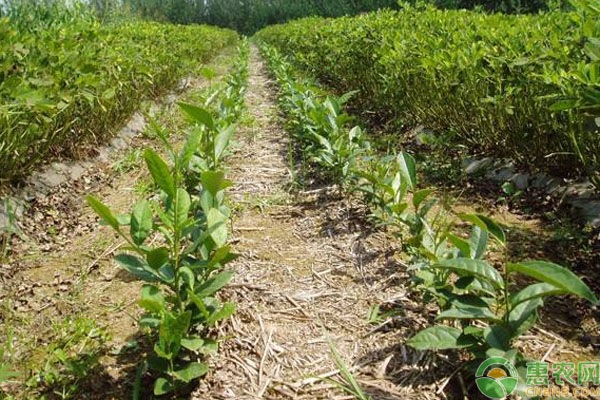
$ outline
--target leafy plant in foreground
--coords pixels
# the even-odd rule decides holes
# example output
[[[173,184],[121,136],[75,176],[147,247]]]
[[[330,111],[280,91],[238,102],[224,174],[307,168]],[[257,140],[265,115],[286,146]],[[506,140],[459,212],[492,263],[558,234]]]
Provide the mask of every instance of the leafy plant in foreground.
[[[230,211],[225,204],[225,191],[232,183],[221,168],[224,155],[235,127],[231,122],[241,112],[245,87],[247,49],[241,48],[237,72],[241,78],[230,78],[228,87],[222,92],[217,90],[206,103],[217,102],[215,108],[220,111],[215,119],[207,109],[183,103],[179,105],[193,123],[183,147],[177,152],[161,130],[157,130],[171,160],[171,166],[153,150],[145,150],[144,158],[154,184],[161,190],[158,198],[152,201],[141,200],[128,215],[117,215],[91,195],[86,199],[96,213],[127,242],[126,253],[118,254],[115,259],[124,269],[145,282],[138,304],[146,311],[139,324],[153,332],[154,352],[138,370],[138,380],[133,392],[139,399],[141,388],[139,380],[147,367],[159,373],[154,385],[154,395],[162,395],[182,388],[193,380],[207,373],[208,367],[202,361],[202,356],[217,351],[217,341],[203,336],[204,331],[235,312],[235,305],[229,302],[221,303],[215,295],[232,279],[233,273],[224,269],[235,257],[227,243]]]
[[[468,241],[450,233],[446,236],[450,243],[443,257],[436,259],[417,273],[427,291],[437,299],[441,309],[435,321],[454,321],[453,326],[439,324],[425,329],[411,338],[407,344],[418,349],[449,349],[464,348],[472,352],[479,359],[499,355],[517,362],[521,356],[512,346],[516,339],[535,324],[538,310],[543,304],[543,298],[551,296],[569,294],[584,298],[596,306],[599,302],[594,293],[573,272],[559,265],[545,261],[505,262],[500,272],[484,259],[490,236],[494,237],[502,247],[506,246],[505,232],[492,220],[482,215],[460,215],[463,219],[474,224]],[[518,273],[536,281],[519,291],[513,282]]]
[[[155,183],[162,191],[160,202],[154,203],[144,200],[138,203],[129,215],[117,216],[98,200],[90,196],[88,202],[104,221],[127,241],[129,253],[116,256],[116,260],[122,267],[141,280],[145,281],[138,304],[148,312],[140,321],[140,325],[158,332],[158,339],[154,346],[155,356],[148,360],[150,367],[165,375],[155,382],[154,393],[160,395],[176,389],[182,383],[187,383],[207,372],[207,366],[199,361],[199,355],[214,352],[217,346],[216,342],[198,336],[202,330],[231,315],[236,310],[232,303],[221,304],[213,295],[232,278],[232,272],[223,270],[224,266],[234,258],[227,243],[227,215],[223,213],[222,193],[231,183],[224,178],[224,173],[208,171],[202,174],[200,181],[203,190],[195,198],[182,187],[177,168],[171,168],[153,151],[147,149],[144,158]],[[184,163],[190,154],[190,145],[194,141],[190,139],[178,157],[178,164]],[[161,238],[162,245],[151,245],[146,242],[157,233]]]

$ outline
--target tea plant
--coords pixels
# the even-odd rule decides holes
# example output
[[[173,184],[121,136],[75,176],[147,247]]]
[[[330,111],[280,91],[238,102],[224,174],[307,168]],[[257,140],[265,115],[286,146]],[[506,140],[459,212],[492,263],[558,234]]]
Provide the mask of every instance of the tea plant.
[[[403,241],[404,249],[409,255],[410,270],[416,283],[415,288],[422,291],[426,300],[436,302],[440,311],[435,321],[452,321],[451,325],[437,324],[420,331],[406,343],[419,350],[468,349],[476,359],[499,356],[518,362],[525,358],[513,347],[515,341],[535,324],[538,311],[545,297],[570,294],[583,298],[595,305],[599,304],[597,297],[581,279],[564,267],[545,261],[515,261],[504,259],[502,269],[498,270],[487,260],[489,237],[495,238],[506,255],[507,238],[504,230],[493,220],[483,215],[473,214],[462,214],[452,217],[451,211],[435,197],[432,189],[418,189],[417,166],[414,158],[405,152],[395,155],[379,156],[366,147],[361,157],[343,178],[354,183],[349,187],[364,194],[365,201],[370,205],[373,218],[381,225],[396,227],[395,232]],[[329,152],[329,143],[324,140],[314,140],[314,121],[320,121],[311,87],[301,83],[295,83],[293,71],[288,62],[274,48],[263,48],[271,69],[282,86],[282,106],[290,117],[293,135],[305,151],[312,155]],[[466,239],[454,232],[453,221],[457,218],[471,225],[470,237]],[[341,114],[337,111],[327,116],[328,124],[318,125],[327,135],[339,128],[332,116]],[[536,281],[521,290],[514,282],[515,275],[522,275]],[[320,167],[335,171],[336,166],[322,161]]]
[[[160,195],[157,200],[141,200],[128,215],[117,215],[91,195],[86,199],[98,215],[127,242],[126,253],[118,254],[115,259],[123,268],[145,283],[138,304],[146,311],[139,324],[154,333],[154,355],[149,357],[144,365],[160,374],[154,385],[154,395],[161,395],[181,389],[195,379],[207,373],[208,367],[202,361],[202,356],[215,352],[218,346],[216,341],[203,336],[204,331],[235,313],[235,304],[226,302],[222,304],[215,295],[232,279],[233,272],[225,269],[226,265],[236,257],[227,243],[230,211],[225,204],[225,190],[233,183],[226,179],[222,166],[225,151],[235,127],[231,122],[238,118],[242,109],[247,71],[247,44],[243,45],[235,70],[226,80],[226,89],[216,91],[205,101],[215,109],[215,117],[207,109],[187,104],[179,105],[192,122],[187,138],[181,150],[175,151],[162,131],[157,131],[166,148],[171,160],[171,166],[153,150],[145,150],[144,159]]]
[[[0,18],[0,112],[0,150],[1,168],[0,183],[21,178],[39,164],[59,155],[78,155],[83,144],[96,144],[111,136],[138,107],[143,99],[161,94],[177,86],[181,78],[192,71],[222,48],[235,42],[238,37],[234,32],[205,26],[187,27],[136,21],[124,21],[113,24],[103,24],[89,13],[81,15],[67,7],[63,10],[51,8],[54,2],[25,2],[33,8],[22,14],[9,13],[9,18]]]
[[[130,215],[117,217],[104,205],[92,197],[88,197],[88,202],[104,221],[129,242],[128,249],[134,254],[120,254],[115,259],[124,269],[145,282],[138,304],[148,312],[140,321],[141,326],[158,331],[158,340],[154,346],[155,356],[148,360],[150,367],[166,375],[156,380],[154,393],[160,395],[176,389],[182,382],[187,383],[207,372],[206,365],[198,361],[198,355],[213,352],[216,348],[216,342],[202,338],[193,332],[192,328],[202,330],[231,315],[236,310],[232,303],[221,304],[213,295],[231,279],[232,273],[222,269],[233,257],[227,244],[227,211],[222,204],[223,192],[231,183],[225,179],[222,171],[208,171],[203,173],[200,179],[202,189],[194,199],[182,186],[177,166],[186,162],[193,139],[188,141],[178,158],[175,166],[171,168],[153,151],[147,150],[144,157],[155,184],[163,191],[159,205],[145,200],[137,204]],[[160,234],[163,245],[151,246],[145,242],[156,234]],[[129,226],[129,232],[123,231],[125,226]]]
[[[537,15],[486,14],[461,10],[441,10],[404,4],[401,12],[386,11],[336,19],[310,18],[265,28],[256,35],[258,39],[289,56],[294,64],[340,91],[359,90],[354,100],[358,107],[369,112],[378,123],[392,121],[411,126],[423,125],[437,133],[454,132],[447,145],[467,145],[473,152],[484,153],[500,158],[510,158],[533,168],[586,173],[598,186],[598,103],[598,0],[575,1],[576,12],[553,11]]]
[[[442,208],[433,216],[429,214],[437,202],[430,189],[416,190],[416,165],[410,156],[403,154],[397,157],[399,168],[390,168],[390,160],[382,159],[383,163],[376,163],[380,176],[364,174],[368,181],[367,200],[381,208],[381,213],[391,220],[385,224],[405,227],[406,249],[411,256],[411,270],[417,282],[416,287],[424,292],[426,301],[434,300],[441,310],[435,321],[455,321],[452,326],[439,324],[425,329],[410,339],[407,344],[419,350],[465,349],[471,352],[476,360],[494,356],[501,356],[518,363],[525,358],[513,347],[515,340],[535,325],[538,311],[545,297],[570,294],[583,298],[595,305],[600,303],[594,293],[572,271],[553,263],[539,260],[512,262],[506,259],[500,272],[484,258],[488,257],[488,242],[490,237],[495,238],[506,255],[507,241],[505,231],[495,222],[486,216],[471,214],[458,214],[458,218],[471,225],[471,235],[467,240],[454,233],[447,211]],[[515,276],[521,274],[536,281],[523,289],[514,284]],[[410,193],[411,201],[402,200]],[[378,186],[382,195],[377,195]]]
[[[355,93],[351,93],[338,97],[317,95],[317,88],[303,83],[297,83],[286,61],[273,49],[264,46],[263,50],[271,64],[275,74],[284,91],[280,99],[282,107],[290,117],[288,121],[289,129],[302,148],[301,154],[304,159],[320,167],[319,171],[323,171],[328,178],[339,184],[342,188],[347,189],[352,182],[360,158],[368,153],[370,147],[361,128],[357,126],[349,128],[350,116],[342,111],[342,106]]]

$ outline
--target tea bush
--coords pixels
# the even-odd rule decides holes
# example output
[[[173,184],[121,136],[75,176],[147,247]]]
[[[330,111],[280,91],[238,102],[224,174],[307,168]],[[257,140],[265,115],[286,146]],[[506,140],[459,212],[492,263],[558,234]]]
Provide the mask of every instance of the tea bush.
[[[97,214],[128,243],[115,258],[120,266],[144,283],[138,303],[145,311],[139,324],[152,332],[153,352],[140,366],[137,385],[138,399],[141,376],[149,369],[155,372],[154,394],[158,396],[183,390],[192,382],[209,371],[202,357],[218,350],[218,342],[206,335],[207,330],[233,314],[236,308],[234,303],[221,303],[216,294],[233,278],[233,272],[224,268],[236,257],[228,243],[229,236],[228,227],[231,212],[225,201],[225,190],[234,183],[226,179],[223,163],[235,125],[243,110],[248,72],[248,45],[244,42],[233,71],[225,80],[226,87],[214,89],[201,107],[183,103],[179,104],[191,123],[184,146],[176,151],[161,128],[157,131],[165,146],[171,162],[166,161],[151,149],[145,150],[144,157],[154,184],[159,190],[159,200],[143,200],[137,203],[130,214],[116,215],[98,199],[88,195],[87,201]]]
[[[341,91],[359,89],[357,98],[362,109],[376,112],[378,117],[387,121],[397,119],[408,125],[422,124],[436,132],[452,131],[457,141],[470,147],[471,151],[514,159],[531,167],[562,172],[585,171],[600,187],[600,136],[598,132],[600,109],[600,25],[598,0],[580,0],[576,11],[568,13],[556,11],[537,15],[491,15],[462,10],[440,10],[430,7],[405,6],[401,12],[387,11],[335,19],[309,18],[282,25],[267,27],[257,34],[258,38],[290,56],[297,65]]]
[[[545,297],[567,294],[580,297],[597,306],[600,302],[588,286],[571,271],[557,264],[539,260],[525,261],[510,260],[506,254],[507,237],[501,226],[487,216],[475,214],[456,214],[444,207],[431,189],[418,189],[417,164],[410,154],[403,152],[396,155],[378,156],[369,145],[365,133],[346,135],[338,133],[357,131],[350,127],[341,106],[349,95],[337,98],[323,94],[305,81],[297,81],[289,62],[275,49],[264,46],[263,50],[271,69],[282,89],[280,103],[287,116],[293,137],[318,167],[328,170],[337,183],[348,191],[362,192],[376,222],[392,227],[407,254],[415,289],[421,291],[427,303],[435,301],[440,309],[435,324],[422,330],[407,341],[408,346],[422,350],[467,349],[476,361],[495,356],[503,356],[521,366],[526,358],[514,346],[517,339],[535,325]],[[331,138],[346,144],[336,144],[336,148],[353,148],[351,163],[344,157],[331,158]],[[491,238],[495,240],[503,253],[501,262],[491,262],[496,256],[487,248]],[[465,235],[453,222],[461,220],[470,225],[470,234]],[[534,282],[520,290],[516,282],[522,281],[524,276]],[[338,174],[341,165],[344,172]]]
[[[139,106],[142,99],[163,93],[177,85],[181,78],[189,74],[223,47],[237,41],[237,34],[232,31],[206,26],[181,26],[144,22],[126,22],[119,24],[103,24],[91,17],[68,16],[63,19],[53,15],[32,20],[0,18],[0,148],[0,182],[22,177],[35,166],[56,156],[76,153],[83,143],[99,143],[114,133]]]

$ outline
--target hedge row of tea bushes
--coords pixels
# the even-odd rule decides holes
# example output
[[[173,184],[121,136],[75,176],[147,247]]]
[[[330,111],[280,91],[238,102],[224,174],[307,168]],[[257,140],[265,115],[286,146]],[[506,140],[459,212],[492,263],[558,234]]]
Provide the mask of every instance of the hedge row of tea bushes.
[[[64,14],[41,16],[36,21],[6,18],[0,20],[0,182],[22,177],[41,161],[63,154],[73,154],[82,143],[99,143],[116,130],[139,106],[142,99],[162,93],[176,86],[180,79],[196,70],[220,49],[237,41],[238,35],[232,31],[206,26],[181,26],[144,22],[129,22],[118,24],[102,24],[93,18],[73,15],[62,18]]]
[[[397,8],[397,0],[263,0],[167,0],[123,0],[124,7],[136,15],[146,18],[170,21],[176,23],[202,23],[230,28],[246,34],[252,34],[267,25],[309,16],[317,16],[336,17],[346,15],[355,15],[362,12],[371,11],[384,7]]]
[[[577,11],[570,13],[555,12],[537,15],[490,15],[468,11],[440,10],[431,7],[419,8],[407,6],[400,12],[387,11],[336,19],[311,18],[266,28],[257,34],[259,39],[282,50],[301,67],[342,91],[359,89],[359,101],[363,109],[377,112],[379,117],[387,120],[398,119],[408,125],[423,124],[435,132],[452,133],[455,140],[470,147],[472,151],[512,158],[522,163],[543,169],[559,167],[562,171],[585,170],[600,185],[600,138],[598,132],[600,109],[600,0],[582,0]]]

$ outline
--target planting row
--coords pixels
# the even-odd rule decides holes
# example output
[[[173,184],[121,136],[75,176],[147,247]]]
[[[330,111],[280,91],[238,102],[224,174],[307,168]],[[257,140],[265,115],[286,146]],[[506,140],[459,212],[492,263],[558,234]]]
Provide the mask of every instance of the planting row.
[[[98,143],[110,136],[139,106],[142,99],[163,93],[177,85],[181,78],[190,74],[222,48],[237,41],[237,34],[232,31],[203,26],[180,26],[141,22],[131,22],[115,25],[103,25],[91,17],[74,15],[62,20],[60,15],[42,17],[37,21],[29,21],[25,15],[22,19],[0,19],[0,144],[0,182],[22,177],[40,162],[59,155],[76,153],[83,143]]]
[[[387,11],[335,19],[311,18],[266,28],[257,34],[258,38],[292,57],[295,64],[342,91],[359,89],[358,102],[363,110],[376,111],[380,120],[397,120],[408,126],[421,124],[446,138],[449,144],[467,144],[473,152],[514,159],[529,166],[563,173],[584,172],[600,187],[600,61],[600,0],[578,0],[576,12],[557,12],[535,15],[490,15],[474,12],[405,6],[401,12]]]
[[[567,294],[581,297],[595,305],[600,302],[586,284],[568,269],[550,262],[510,260],[507,255],[507,238],[503,228],[486,216],[477,214],[456,214],[428,188],[419,188],[416,162],[408,153],[379,156],[371,147],[364,131],[348,124],[350,118],[343,110],[343,104],[350,96],[337,97],[322,95],[322,91],[303,81],[297,81],[289,62],[275,48],[263,47],[263,53],[269,61],[270,68],[282,88],[280,104],[287,117],[289,129],[310,171],[315,167],[332,179],[347,193],[360,193],[371,210],[371,218],[376,224],[387,227],[402,243],[415,289],[421,292],[427,302],[436,301],[440,311],[432,324],[409,339],[407,344],[418,350],[467,349],[477,365],[483,359],[496,356],[504,357],[520,367],[524,366],[525,357],[514,347],[515,340],[536,323],[538,311],[546,297]],[[525,277],[532,283],[528,286],[518,285]]]
[[[140,319],[140,327],[148,333],[153,345],[153,353],[139,367],[134,398],[147,398],[140,383],[149,369],[154,380],[154,394],[158,396],[175,391],[181,393],[194,380],[207,372],[207,366],[202,360],[204,356],[217,351],[217,340],[207,337],[207,330],[235,312],[235,304],[220,302],[215,294],[232,279],[233,272],[224,268],[235,256],[228,245],[230,210],[226,205],[225,190],[233,183],[225,178],[224,161],[230,140],[235,130],[235,124],[243,110],[247,76],[248,45],[244,43],[234,70],[226,79],[226,85],[208,96],[202,107],[186,104],[179,105],[192,123],[183,146],[179,151],[175,149],[164,132],[158,130],[170,160],[165,160],[152,150],[146,150],[144,157],[153,180],[159,192],[153,199],[140,201],[129,215],[116,215],[95,197],[88,197],[88,202],[102,219],[129,243],[115,259],[119,264],[137,278],[145,282],[138,303],[146,312]]]

